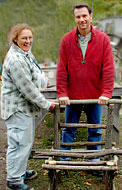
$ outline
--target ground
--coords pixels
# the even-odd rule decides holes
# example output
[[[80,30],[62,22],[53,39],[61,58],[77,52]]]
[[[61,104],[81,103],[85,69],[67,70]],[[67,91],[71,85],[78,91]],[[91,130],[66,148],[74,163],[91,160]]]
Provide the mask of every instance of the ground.
[[[62,178],[62,182],[64,182],[59,185],[59,190],[104,190],[105,187],[102,178],[98,177],[94,177],[85,173],[86,172],[81,172],[77,171],[79,172],[66,172],[61,174]],[[6,184],[6,164],[5,166],[6,160],[6,153],[7,145],[6,128],[4,123],[2,119],[0,117],[0,190],[5,190],[7,189]],[[45,171],[41,167],[44,162],[44,159],[29,159],[28,164],[28,169],[35,169],[38,173],[38,177],[35,179],[31,181],[27,182],[30,186],[33,186],[35,190],[43,190],[43,189],[47,190],[48,188],[48,176],[47,176]],[[35,139],[34,148],[36,148],[41,147],[45,140],[52,132],[53,131],[51,127],[46,127],[43,122],[43,124],[37,129],[36,133],[36,137]],[[122,188],[122,163],[121,158],[120,156],[119,169],[119,173],[115,178],[115,182],[116,190],[121,190]],[[120,144],[120,148],[122,148],[122,115],[120,115],[121,123]],[[50,141],[53,136],[50,136],[50,139],[47,139]]]

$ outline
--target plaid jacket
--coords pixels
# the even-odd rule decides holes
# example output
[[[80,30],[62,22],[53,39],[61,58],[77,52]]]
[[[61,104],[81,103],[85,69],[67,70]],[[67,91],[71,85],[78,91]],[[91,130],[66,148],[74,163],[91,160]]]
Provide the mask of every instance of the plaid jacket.
[[[51,104],[50,102],[46,100],[44,96],[40,93],[40,87],[43,87],[44,80],[40,77],[40,85],[38,80],[39,74],[37,71],[36,66],[32,63],[36,62],[35,58],[31,52],[25,52],[17,46],[14,43],[10,48],[5,58],[4,64],[3,65],[2,78],[1,99],[1,117],[6,120],[7,119],[13,114],[18,111],[20,111],[24,113],[29,116],[40,114],[42,111],[42,114],[48,110]],[[41,76],[41,72],[40,71],[40,76]]]

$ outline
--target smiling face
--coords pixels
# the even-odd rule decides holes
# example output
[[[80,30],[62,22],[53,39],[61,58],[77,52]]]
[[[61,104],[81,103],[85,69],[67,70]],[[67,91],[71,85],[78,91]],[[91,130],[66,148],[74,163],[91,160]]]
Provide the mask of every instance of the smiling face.
[[[83,8],[76,8],[74,9],[74,13],[75,21],[78,26],[78,29],[81,35],[85,36],[89,33],[91,29],[90,24],[92,20],[92,12],[91,15],[86,7],[81,7]]]
[[[27,29],[23,29],[19,34],[17,38],[14,40],[16,43],[23,51],[28,52],[29,51],[33,41],[33,35],[31,31],[32,30]]]

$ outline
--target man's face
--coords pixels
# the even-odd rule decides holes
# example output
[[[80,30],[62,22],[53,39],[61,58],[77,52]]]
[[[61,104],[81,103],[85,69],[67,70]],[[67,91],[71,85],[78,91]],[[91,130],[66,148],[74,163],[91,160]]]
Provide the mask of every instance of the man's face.
[[[76,8],[74,9],[74,13],[75,21],[78,26],[79,31],[86,30],[90,29],[90,24],[92,20],[92,14],[89,14],[88,9],[85,7],[81,8]]]

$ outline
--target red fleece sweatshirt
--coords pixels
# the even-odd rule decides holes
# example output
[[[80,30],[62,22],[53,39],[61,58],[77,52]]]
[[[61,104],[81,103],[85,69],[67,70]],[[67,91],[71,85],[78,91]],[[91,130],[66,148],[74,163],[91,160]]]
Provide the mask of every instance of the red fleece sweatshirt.
[[[81,61],[83,60],[82,52],[79,45],[78,41],[77,32],[77,27],[73,30],[64,35],[60,43],[59,54],[59,61],[58,61],[56,78],[57,86],[57,90],[58,98],[60,97],[64,97],[68,96],[70,100],[71,99],[98,99],[100,95],[101,96],[105,96],[111,98],[113,89],[114,79],[114,67],[112,49],[109,38],[106,34],[96,29],[95,30],[91,24],[92,30],[91,40],[89,41],[86,53],[85,59],[86,63],[82,65]]]

